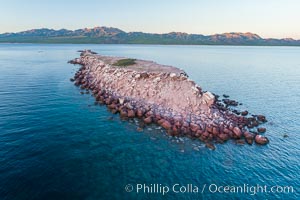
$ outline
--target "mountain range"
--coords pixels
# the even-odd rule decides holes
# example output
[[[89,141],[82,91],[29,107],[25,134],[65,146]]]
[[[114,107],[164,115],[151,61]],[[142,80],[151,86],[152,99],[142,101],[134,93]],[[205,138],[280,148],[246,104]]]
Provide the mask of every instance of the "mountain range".
[[[132,32],[126,32],[117,28],[109,27],[97,27],[93,28],[87,28],[75,30],[74,31],[65,29],[56,30],[47,28],[35,29],[14,33],[6,33],[0,34],[0,43],[74,43],[79,44],[79,43],[102,44],[169,44],[192,45],[253,45],[257,46],[261,45],[268,46],[300,46],[300,40],[295,40],[291,38],[278,39],[268,38],[263,38],[256,34],[247,32],[247,33],[234,32],[210,35],[194,34],[190,34],[179,32],[173,32],[161,34],[154,33]]]

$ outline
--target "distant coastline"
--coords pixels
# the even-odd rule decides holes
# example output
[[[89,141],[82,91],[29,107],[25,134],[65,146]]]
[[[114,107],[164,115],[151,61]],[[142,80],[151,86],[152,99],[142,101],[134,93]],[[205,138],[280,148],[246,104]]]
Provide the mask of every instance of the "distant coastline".
[[[0,43],[29,43],[62,44],[146,44],[169,45],[222,45],[245,46],[300,46],[300,40],[296,40],[291,38],[278,39],[270,38],[263,38],[256,34],[247,32],[248,33],[242,33],[234,32],[210,35],[194,34],[190,34],[179,32],[173,32],[161,34],[154,33],[132,32],[126,32],[117,28],[107,27],[97,27],[89,29],[87,28],[82,29],[72,30],[63,29],[57,30],[44,28],[40,29],[35,29],[14,33],[6,33],[0,34]]]

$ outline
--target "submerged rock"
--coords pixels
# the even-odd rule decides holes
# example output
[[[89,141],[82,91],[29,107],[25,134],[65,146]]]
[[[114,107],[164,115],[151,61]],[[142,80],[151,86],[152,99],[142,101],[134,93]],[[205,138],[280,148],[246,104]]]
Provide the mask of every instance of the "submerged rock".
[[[244,116],[248,115],[248,111],[243,111],[242,110],[241,115]]]
[[[206,143],[205,146],[210,149],[213,150],[217,149],[216,148],[214,144],[210,143]]]
[[[257,115],[257,119],[262,122],[266,122],[267,121],[265,116],[263,115]]]
[[[236,144],[240,145],[244,145],[245,144],[245,140],[241,139],[237,139],[239,140],[236,140]]]
[[[140,132],[144,131],[143,130],[141,127],[137,127],[137,131]]]
[[[260,133],[265,133],[266,132],[266,128],[260,127],[261,128],[257,128],[257,131]]]

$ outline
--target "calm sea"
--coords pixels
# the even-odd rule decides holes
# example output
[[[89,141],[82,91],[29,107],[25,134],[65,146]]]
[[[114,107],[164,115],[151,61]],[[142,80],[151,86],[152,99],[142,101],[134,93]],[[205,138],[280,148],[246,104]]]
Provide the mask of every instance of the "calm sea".
[[[29,44],[0,44],[0,199],[161,199],[288,199],[299,199],[300,167],[300,47],[243,47],[221,46],[171,46],[149,45],[51,45]],[[184,69],[203,89],[219,94],[228,94],[231,98],[243,103],[240,109],[246,109],[253,113],[266,115],[269,122],[265,125],[270,142],[267,146],[236,145],[233,141],[216,145],[216,151],[211,151],[198,141],[185,138],[170,138],[156,126],[147,126],[142,133],[136,130],[136,121],[121,121],[117,115],[110,114],[104,106],[94,105],[94,98],[87,94],[81,95],[80,90],[69,81],[79,67],[67,64],[68,60],[78,57],[80,49],[91,49],[103,55],[112,55],[151,60],[164,64],[172,65]],[[171,187],[176,184],[187,187],[188,183],[199,188],[199,192],[174,192]],[[151,185],[168,186],[171,190],[164,195],[150,191]],[[221,186],[239,186],[248,188],[248,192],[240,191],[225,193]],[[268,191],[276,185],[277,191],[265,192],[261,190],[255,194],[255,186],[266,186]],[[136,191],[137,184],[142,184],[143,189]],[[293,191],[283,190],[287,186],[293,187]],[[127,186],[133,192],[126,192],[125,187],[129,184],[133,186]],[[217,186],[221,191],[216,191]]]

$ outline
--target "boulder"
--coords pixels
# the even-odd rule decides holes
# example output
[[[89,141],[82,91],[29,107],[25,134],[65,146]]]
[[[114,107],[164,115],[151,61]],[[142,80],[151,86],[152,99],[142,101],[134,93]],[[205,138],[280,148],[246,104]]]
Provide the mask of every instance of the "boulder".
[[[172,78],[177,76],[176,73],[170,73],[170,77]]]
[[[116,108],[116,104],[113,103],[107,106],[109,107],[107,108],[111,109],[115,109]]]
[[[260,133],[265,133],[266,132],[266,128],[260,127],[261,128],[257,128],[257,131]]]
[[[149,76],[150,75],[146,72],[144,72],[140,74],[140,77],[143,78],[148,78]]]
[[[242,110],[241,115],[244,116],[248,115],[248,111],[246,110],[244,111],[243,112]]]
[[[203,134],[203,130],[199,130],[201,129],[197,130],[197,132],[196,132],[199,136]]]
[[[111,112],[114,114],[118,113],[119,111],[115,109],[111,109]]]
[[[162,127],[168,130],[169,128],[170,130],[172,126],[171,123],[166,120],[161,124]]]
[[[174,135],[178,135],[180,131],[179,130],[176,126],[173,126],[172,129],[172,131]]]
[[[189,135],[190,133],[190,129],[187,127],[182,126],[181,128],[181,132],[185,135]]]
[[[136,74],[134,77],[134,78],[138,79],[142,76],[140,74]]]
[[[242,134],[242,133],[239,127],[235,127],[234,126],[233,131],[235,138],[241,138]]]
[[[230,130],[226,128],[224,128],[223,132],[227,134],[229,134]]]
[[[121,110],[120,112],[120,116],[123,117],[127,117],[128,115],[126,110]]]
[[[143,122],[144,121],[147,125],[148,124],[152,123],[152,119],[150,115],[149,117],[144,118]]]
[[[206,126],[206,131],[210,133],[214,132],[213,131],[213,127],[211,126]]]
[[[157,120],[160,120],[161,119],[161,115],[157,113],[154,115]]]
[[[130,118],[134,118],[135,116],[135,112],[132,110],[128,110],[128,117]]]
[[[147,112],[145,114],[146,117],[153,116],[153,112],[151,110]]]
[[[204,131],[202,135],[206,137],[210,136],[209,135],[209,134],[206,130],[205,133]]]
[[[180,121],[176,121],[175,124],[175,126],[179,127],[177,128],[181,127],[181,125]]]
[[[215,100],[215,98],[213,94],[209,92],[205,92],[205,94],[204,92],[202,98],[204,102],[205,103],[209,106],[213,104]]]
[[[105,102],[106,105],[110,105],[112,103],[112,99],[111,98],[107,98],[105,101]]]
[[[227,141],[229,138],[230,137],[226,134],[223,133],[219,134],[219,138],[223,141]]]
[[[196,131],[200,129],[200,128],[197,124],[193,123],[190,123],[190,127],[191,131],[196,132],[198,132]]]
[[[160,125],[162,125],[162,123],[166,120],[162,119],[160,119],[156,122]]]
[[[245,139],[248,144],[251,145],[253,144],[254,138],[254,134],[247,131],[245,131],[244,134]]]
[[[121,105],[124,104],[125,100],[124,98],[119,98],[119,102]]]
[[[268,138],[261,135],[256,135],[255,137],[255,141],[257,144],[264,145],[268,143],[269,143],[269,142]]]
[[[267,121],[265,116],[263,115],[257,115],[257,119],[262,122],[266,122]]]
[[[219,128],[215,127],[214,126],[212,132],[214,135],[218,135],[219,133]]]
[[[143,111],[140,109],[137,110],[137,115],[138,117],[142,117],[143,115]]]

